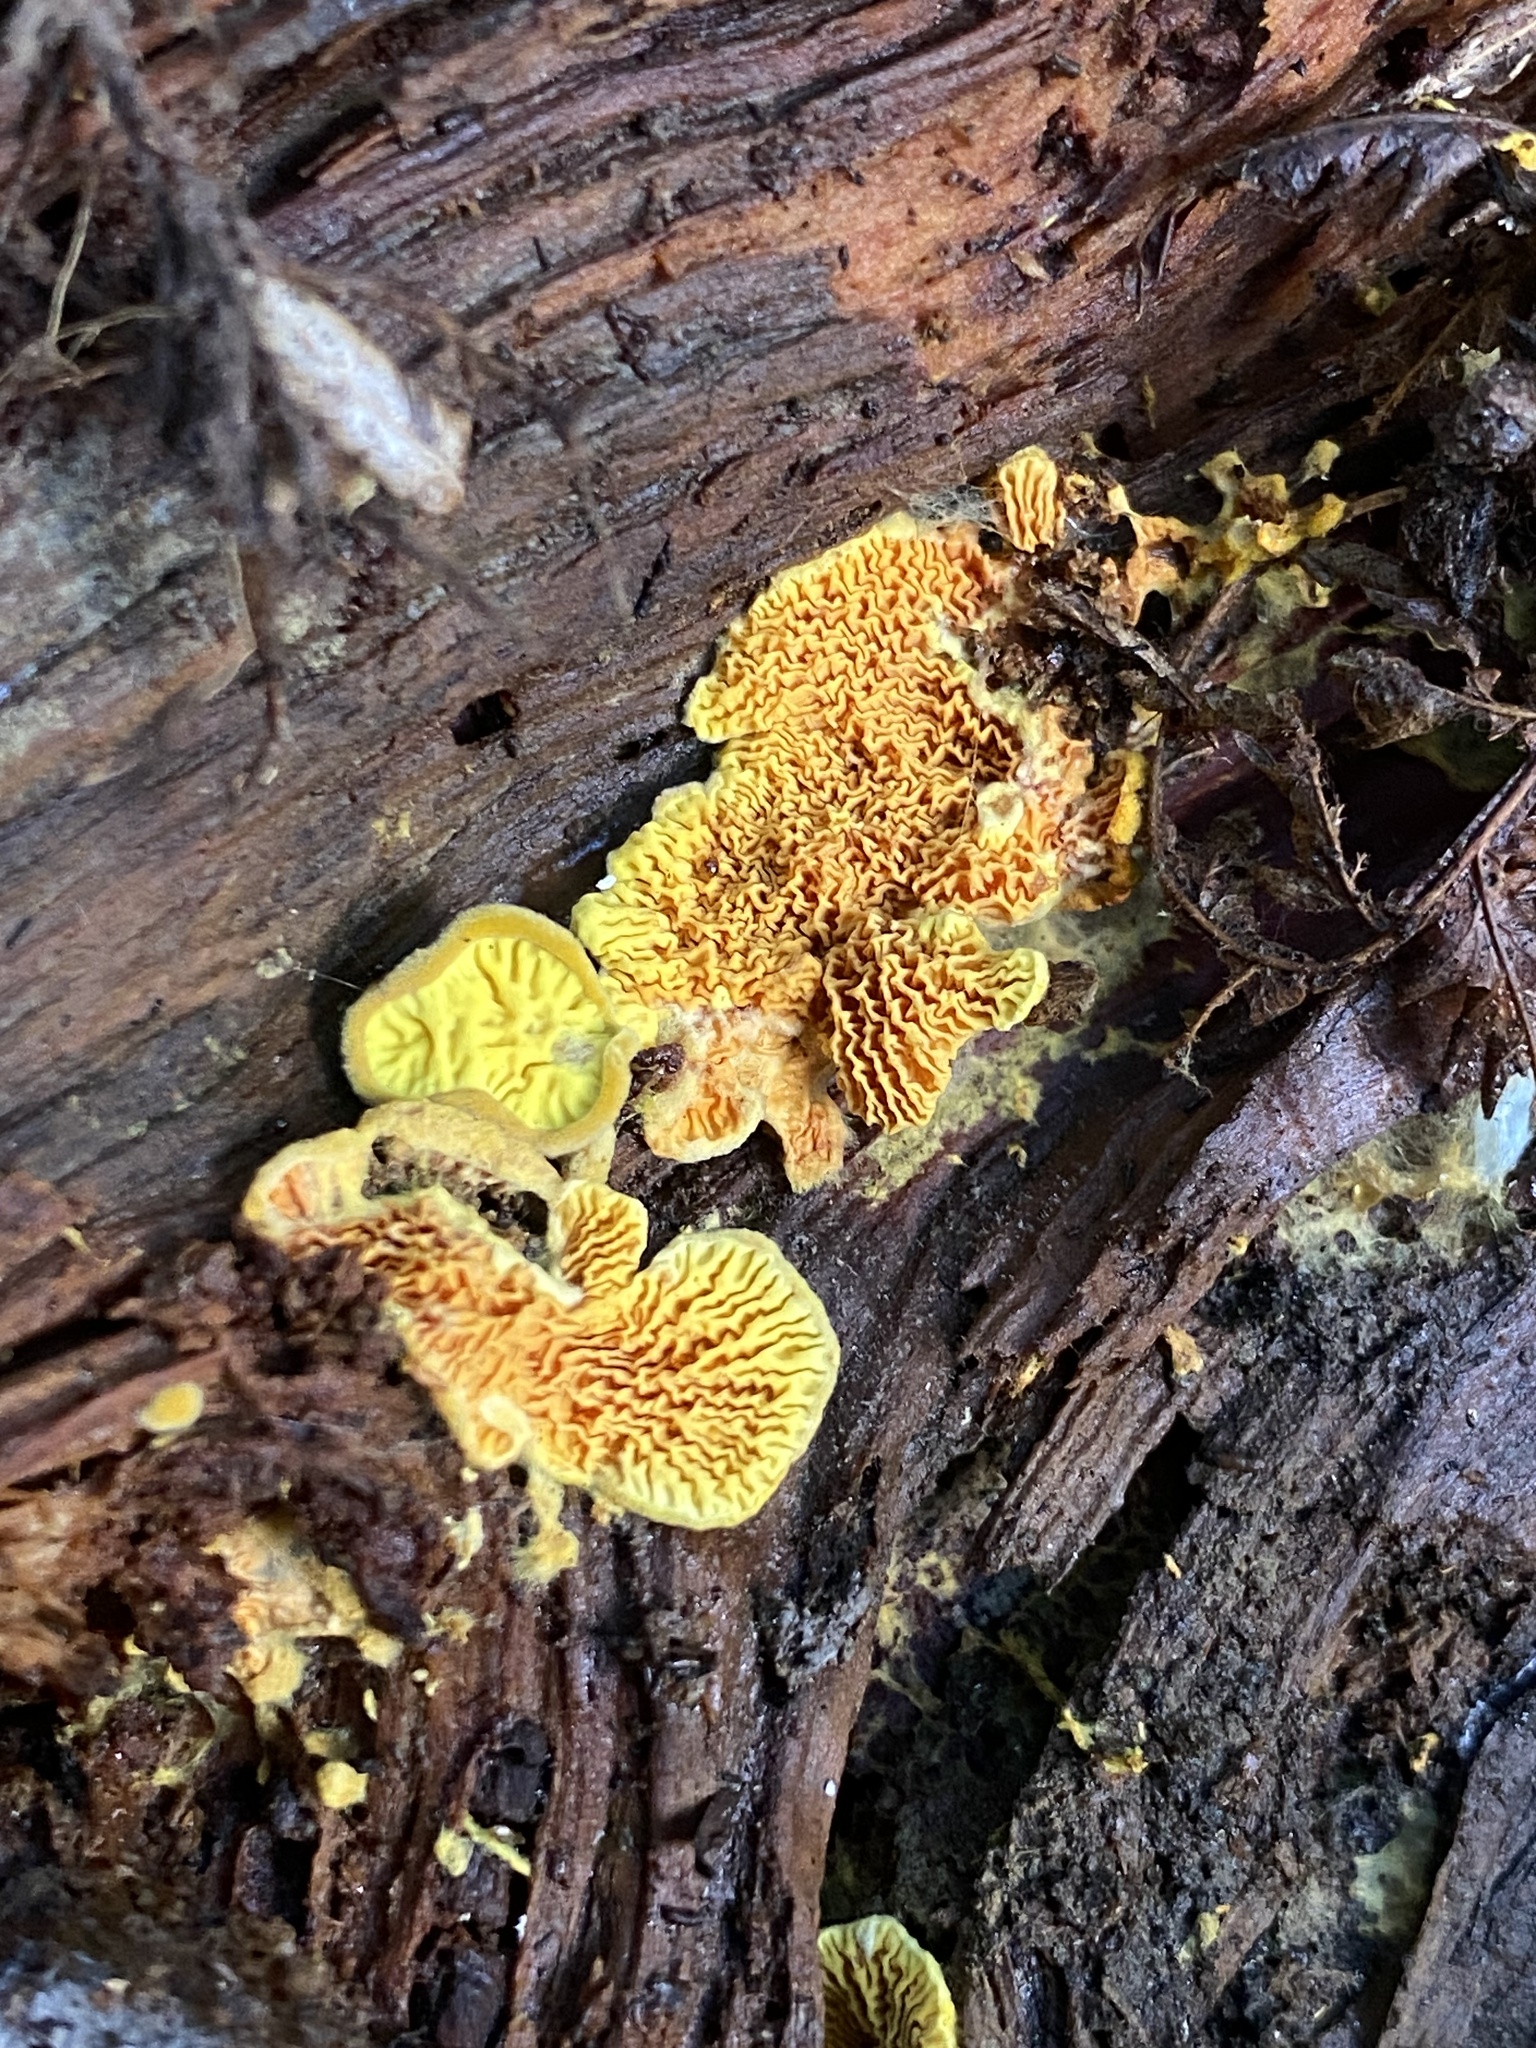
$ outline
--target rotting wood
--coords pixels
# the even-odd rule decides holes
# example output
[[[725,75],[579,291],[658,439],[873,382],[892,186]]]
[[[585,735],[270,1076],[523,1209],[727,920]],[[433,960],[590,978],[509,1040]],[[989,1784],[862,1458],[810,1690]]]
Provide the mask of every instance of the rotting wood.
[[[651,1204],[657,1239],[710,1212],[772,1230],[833,1308],[846,1368],[823,1434],[783,1495],[747,1530],[707,1539],[581,1517],[582,1565],[539,1600],[513,1584],[517,1488],[465,1485],[347,1275],[282,1277],[178,1246],[219,1233],[252,1166],[286,1138],[348,1118],[335,1027],[352,990],[482,896],[563,911],[657,791],[703,765],[675,709],[715,630],[764,573],[912,494],[957,486],[1022,440],[1117,427],[1154,488],[1234,436],[1309,438],[1320,372],[1336,405],[1398,381],[1442,324],[1438,299],[1377,326],[1351,298],[1363,267],[1424,256],[1470,291],[1477,267],[1440,218],[1404,228],[1380,191],[1303,218],[1223,187],[1185,208],[1190,175],[1268,132],[1368,101],[1429,19],[1414,7],[1098,19],[1070,31],[1036,7],[453,10],[373,5],[329,41],[318,9],[216,9],[209,37],[143,34],[148,87],[212,170],[245,188],[275,249],[375,287],[353,310],[402,356],[438,344],[403,301],[454,313],[507,374],[477,388],[470,506],[429,543],[507,614],[496,628],[381,526],[344,530],[287,595],[296,739],[272,787],[229,797],[261,740],[257,694],[237,685],[252,642],[227,539],[192,463],[169,455],[126,378],[13,414],[6,714],[7,1141],[73,1205],[13,1269],[17,1478],[116,1441],[136,1448],[57,1487],[56,1614],[21,1677],[81,1696],[103,1678],[126,1610],[144,1647],[235,1714],[227,1585],[200,1545],[235,1514],[290,1502],[407,1650],[368,1718],[357,1660],[323,1649],[298,1725],[356,1729],[377,1789],[361,1817],[318,1807],[311,1759],[285,1730],[252,1820],[253,1735],[199,1754],[210,1710],[170,1690],[120,1706],[133,1740],[89,1740],[83,1794],[68,1750],[26,1721],[9,1870],[126,1866],[198,1928],[232,1903],[263,1926],[294,1919],[391,2028],[438,2043],[815,2039],[817,1887],[895,1544],[952,1462],[1002,1438],[1014,1463],[968,1568],[1061,1571],[1094,1537],[1180,1410],[1246,1478],[1305,1410],[1313,1382],[1270,1388],[1256,1448],[1216,1351],[1203,1384],[1171,1392],[1155,1344],[1298,1181],[1413,1100],[1427,1073],[1376,1043],[1381,991],[1209,1056],[1207,1098],[1142,1057],[1053,1076],[1019,1171],[1010,1130],[982,1133],[879,1209],[847,1189],[788,1201],[770,1147],[680,1173],[623,1139],[615,1176]],[[1015,1872],[993,1890],[975,1964],[1009,2039],[1057,2043],[1089,2011],[1112,2039],[1138,2039],[1137,1989],[1093,1960],[1094,1911],[1049,1922]],[[1080,1798],[1089,1758],[1053,1755],[1013,1828],[1016,1866],[1059,1824],[1093,1898],[1155,1899],[1153,1842],[1205,1846],[1169,1821],[1104,1876],[1105,1816],[1150,1795],[1134,1775]],[[1179,2015],[1210,2031],[1296,1880],[1276,1847],[1276,1877],[1159,1900],[1139,1940],[1228,1905]],[[149,1448],[129,1431],[170,1354],[218,1395],[198,1437]],[[532,1886],[483,1852],[456,1878],[434,1853],[439,1828],[464,1814],[532,1838]],[[1213,1567],[1184,1597],[1215,1644],[1234,1621],[1215,1512],[1190,1537]],[[1324,1739],[1276,1681],[1274,1758]],[[1356,1473],[1347,1393],[1312,1451]],[[481,1505],[487,1541],[460,1571],[444,1519]],[[998,1387],[1034,1344],[1062,1362],[1012,1401]],[[1436,57],[1496,10],[1433,17]],[[107,243],[76,289],[102,289],[124,254]],[[475,1618],[463,1643],[424,1618],[458,1606]],[[1346,1600],[1367,1577],[1336,1570],[1316,1590]],[[1187,1656],[1143,1631],[1126,1656]],[[1265,1508],[1228,1479],[1249,1536]],[[7,279],[18,324],[38,295]],[[634,616],[617,612],[603,542]]]

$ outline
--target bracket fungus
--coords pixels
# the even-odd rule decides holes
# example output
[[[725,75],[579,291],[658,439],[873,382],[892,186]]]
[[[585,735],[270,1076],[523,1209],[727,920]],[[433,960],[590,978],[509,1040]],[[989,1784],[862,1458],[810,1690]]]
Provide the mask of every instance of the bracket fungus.
[[[366,1101],[419,1099],[470,1091],[491,1099],[514,1131],[552,1157],[576,1151],[613,1123],[627,1096],[630,1060],[639,1039],[617,1022],[588,955],[567,930],[518,905],[486,905],[463,912],[433,944],[412,954],[350,1007],[343,1029],[343,1058],[351,1084]]]
[[[892,1916],[876,1915],[821,1930],[818,1941],[824,1995],[826,2048],[956,2048],[956,2016],[951,1994],[936,1960]]]
[[[1000,465],[994,479],[994,493],[1002,513],[1004,527],[1015,548],[1025,552],[1056,545],[1063,536],[1065,514],[1058,466],[1045,450],[1030,445]]]
[[[1012,689],[991,689],[963,639],[997,617],[1009,577],[1029,571],[986,554],[973,524],[923,525],[903,513],[780,575],[729,630],[712,670],[693,688],[684,716],[697,735],[722,747],[710,780],[665,791],[647,823],[609,857],[607,885],[576,904],[572,927],[599,963],[619,1014],[683,1051],[681,1071],[641,1103],[647,1141],[662,1156],[694,1161],[734,1149],[763,1120],[779,1133],[791,1186],[810,1187],[841,1164],[846,1129],[828,1090],[834,1076],[854,1110],[889,1131],[927,1120],[962,1044],[978,1030],[1021,1022],[1046,986],[1045,962],[1017,947],[991,956],[991,938],[1058,907],[1115,900],[1135,878],[1128,850],[1140,814],[1131,754],[1098,757],[1058,704],[1033,705]],[[1011,532],[1042,546],[1061,532],[1060,480],[1051,459],[1032,449],[1005,468],[1001,507]]]
[[[545,1576],[573,1561],[573,1547],[549,1515],[561,1485],[576,1485],[604,1507],[699,1530],[739,1524],[761,1509],[813,1437],[837,1372],[838,1344],[818,1297],[768,1238],[740,1229],[682,1233],[642,1267],[649,1218],[640,1202],[587,1179],[561,1180],[545,1160],[528,1153],[522,1186],[548,1205],[544,1234],[519,1244],[440,1182],[377,1193],[379,1150],[403,1128],[397,1105],[365,1116],[360,1126],[288,1147],[258,1173],[241,1212],[250,1226],[294,1257],[344,1245],[385,1282],[388,1314],[403,1340],[406,1369],[429,1393],[469,1464],[483,1471],[523,1464],[544,1527],[524,1565],[529,1576]],[[478,1119],[460,1105],[419,1105],[406,1143],[416,1157],[464,1155]],[[518,1167],[503,1143],[495,1171],[506,1184]]]

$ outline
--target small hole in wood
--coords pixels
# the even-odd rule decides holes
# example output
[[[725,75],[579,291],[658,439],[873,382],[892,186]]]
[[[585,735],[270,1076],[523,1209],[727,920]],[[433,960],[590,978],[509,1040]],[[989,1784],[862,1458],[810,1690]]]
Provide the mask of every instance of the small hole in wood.
[[[450,729],[454,741],[460,745],[476,744],[500,735],[505,736],[503,742],[510,752],[512,745],[510,736],[516,725],[518,713],[516,704],[508,690],[497,690],[473,699],[459,710],[451,720]]]

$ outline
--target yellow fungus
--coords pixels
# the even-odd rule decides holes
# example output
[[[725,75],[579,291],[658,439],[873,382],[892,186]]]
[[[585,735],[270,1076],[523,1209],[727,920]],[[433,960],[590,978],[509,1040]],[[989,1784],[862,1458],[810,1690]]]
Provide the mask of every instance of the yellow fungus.
[[[1107,495],[1109,509],[1130,521],[1136,545],[1123,565],[1107,557],[1103,566],[1105,597],[1134,622],[1147,596],[1157,591],[1167,597],[1176,619],[1182,619],[1214,597],[1223,586],[1249,571],[1263,570],[1291,555],[1308,540],[1332,532],[1347,510],[1344,499],[1327,492],[1307,507],[1292,507],[1288,481],[1280,474],[1252,475],[1236,453],[1228,450],[1210,460],[1200,472],[1219,492],[1222,504],[1209,522],[1195,526],[1174,515],[1142,515],[1131,506],[1123,486],[1113,485]],[[1302,474],[1303,481],[1327,473],[1321,465],[1331,444],[1315,443]]]
[[[469,1090],[495,1104],[515,1132],[552,1156],[578,1150],[614,1121],[628,1092],[629,1061],[639,1041],[617,1023],[590,961],[570,933],[543,916],[515,906],[489,905],[467,911],[453,921],[434,944],[410,956],[351,1006],[343,1030],[343,1055],[349,1078],[359,1094],[368,1101],[432,1098]]]
[[[840,1165],[846,1133],[827,1089],[834,1076],[884,1129],[908,1128],[930,1114],[959,1045],[990,1021],[1017,1023],[1046,983],[1018,948],[986,964],[991,928],[1023,925],[1059,903],[1102,903],[1127,892],[1135,872],[1126,850],[1140,810],[1123,754],[1100,763],[1057,706],[1029,707],[1015,692],[989,689],[958,636],[985,622],[1009,573],[982,552],[974,526],[924,527],[902,514],[779,576],[728,632],[712,671],[695,686],[684,715],[698,736],[723,746],[710,780],[665,791],[648,822],[609,858],[607,885],[577,903],[572,926],[602,967],[617,1012],[682,1051],[681,1072],[641,1103],[648,1143],[665,1156],[694,1161],[733,1149],[762,1121],[779,1133],[792,1186],[810,1186]],[[1009,466],[1021,535],[1045,517],[1046,458],[1031,450]],[[957,990],[986,986],[976,1019]]]
[[[1002,510],[1004,527],[1012,543],[1023,552],[1057,545],[1063,535],[1064,517],[1059,471],[1055,462],[1043,449],[1031,445],[1005,461],[996,472],[994,489]]]
[[[1197,1915],[1196,1928],[1199,1945],[1203,1949],[1208,1949],[1214,1945],[1220,1934],[1223,1919],[1230,1913],[1230,1905],[1224,1903],[1209,1911],[1202,1911]]]
[[[289,1147],[258,1174],[241,1212],[250,1226],[297,1258],[343,1244],[387,1283],[388,1313],[404,1342],[406,1369],[427,1389],[470,1464],[481,1471],[524,1464],[539,1528],[540,1576],[573,1561],[575,1540],[555,1520],[560,1485],[576,1485],[607,1506],[689,1528],[730,1526],[758,1512],[812,1438],[836,1375],[839,1348],[819,1299],[769,1239],[745,1230],[694,1231],[678,1236],[641,1269],[648,1219],[639,1202],[593,1182],[554,1180],[543,1264],[498,1233],[478,1210],[438,1185],[377,1197],[364,1191],[376,1160],[365,1126]]]
[[[344,1727],[323,1727],[309,1730],[302,1736],[302,1746],[306,1754],[319,1760],[349,1760],[356,1754],[356,1739],[351,1730]]]
[[[316,1772],[316,1789],[323,1805],[331,1810],[342,1810],[364,1803],[368,1793],[368,1777],[348,1762],[333,1758],[321,1764]]]
[[[246,1640],[228,1668],[254,1704],[275,1708],[290,1705],[304,1676],[307,1661],[299,1639],[335,1636],[353,1640],[366,1661],[388,1668],[399,1658],[400,1642],[371,1624],[365,1606],[347,1573],[322,1562],[308,1545],[291,1516],[281,1513],[247,1519],[204,1545],[242,1589],[232,1604],[232,1617]]]
[[[1147,1768],[1147,1760],[1142,1746],[1138,1743],[1122,1750],[1106,1753],[1100,1757],[1099,1762],[1106,1775],[1112,1778],[1143,1775]]]
[[[510,1830],[485,1826],[466,1815],[455,1826],[443,1825],[434,1842],[434,1856],[442,1868],[453,1878],[463,1877],[468,1871],[475,1849],[479,1848],[525,1877],[531,1875],[531,1865],[528,1858],[510,1838]]]
[[[478,1505],[471,1505],[462,1517],[444,1516],[444,1529],[459,1572],[465,1571],[483,1546],[485,1535],[483,1512]]]
[[[1179,1326],[1166,1326],[1162,1334],[1169,1351],[1172,1370],[1176,1378],[1185,1378],[1201,1373],[1204,1365],[1203,1355],[1191,1334]]]
[[[459,1824],[460,1829],[470,1842],[525,1877],[531,1875],[531,1865],[528,1858],[510,1837],[510,1831],[500,1827],[486,1827],[466,1814]]]
[[[818,1939],[824,1996],[826,2048],[956,2048],[956,2018],[952,1999],[937,1961],[893,1917],[876,1915],[822,1930]]]
[[[1093,1725],[1085,1722],[1068,1707],[1064,1707],[1059,1717],[1057,1725],[1068,1734],[1076,1747],[1085,1754],[1092,1751],[1094,1737]]]
[[[473,1856],[473,1845],[467,1836],[446,1825],[439,1830],[434,1843],[434,1856],[442,1868],[453,1878],[460,1878],[467,1872]]]
[[[181,1381],[161,1388],[139,1411],[136,1418],[141,1427],[157,1435],[180,1433],[194,1426],[201,1417],[205,1404],[204,1388],[196,1381]]]

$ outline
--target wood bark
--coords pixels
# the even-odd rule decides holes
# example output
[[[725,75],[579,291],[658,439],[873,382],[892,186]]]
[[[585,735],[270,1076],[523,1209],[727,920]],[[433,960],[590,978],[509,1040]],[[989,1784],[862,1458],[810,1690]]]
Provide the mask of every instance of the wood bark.
[[[136,339],[99,384],[12,397],[5,415],[0,820],[0,1127],[16,1176],[0,1186],[0,1483],[8,1686],[0,1710],[9,1997],[32,1997],[73,1947],[139,2011],[173,1996],[230,2040],[378,2038],[452,2047],[811,2042],[820,2036],[819,1912],[902,1911],[951,1969],[967,2046],[1195,2040],[1494,2044],[1536,2038],[1527,2010],[1532,1499],[1523,1384],[1536,1342],[1525,1240],[1488,1245],[1460,1269],[1308,1280],[1270,1248],[1230,1264],[1311,1177],[1431,1095],[1438,1074],[1381,976],[1211,1045],[1190,1081],[1141,1051],[1051,1067],[1029,1123],[983,1122],[882,1203],[858,1180],[794,1198],[765,1137],[708,1166],[671,1167],[623,1130],[613,1178],[651,1208],[653,1244],[710,1214],[771,1232],[829,1305],[844,1363],[823,1430],[772,1505],[745,1529],[701,1537],[571,1509],[581,1563],[540,1594],[514,1577],[524,1494],[503,1478],[466,1483],[450,1442],[394,1364],[355,1273],[289,1274],[226,1242],[244,1184],[279,1144],[353,1119],[335,1048],[350,996],[473,901],[512,900],[561,916],[660,791],[708,764],[678,711],[719,630],[767,575],[897,506],[959,489],[1020,444],[1096,434],[1155,495],[1224,445],[1293,457],[1457,339],[1485,346],[1478,292],[1523,270],[1445,193],[1416,209],[1377,185],[1297,211],[1216,173],[1261,138],[1375,106],[1420,79],[1497,92],[1532,32],[1524,7],[1177,0],[1149,7],[1000,4],[255,4],[147,13],[133,28],[148,102],[282,259],[325,275],[379,342],[475,410],[468,504],[447,522],[338,521],[275,602],[294,735],[261,777],[262,698],[236,525],[205,445],[166,426],[165,348]],[[329,1643],[289,1724],[259,1732],[224,1668],[239,1641],[211,1536],[281,1502],[409,1647],[387,1681]],[[9,345],[40,330],[79,162],[27,169],[22,138],[38,82],[13,71],[4,90],[29,234],[5,275]],[[1158,946],[1117,1014],[1138,1026],[1211,993],[1187,942]],[[348,1727],[371,1779],[363,1810],[324,1809],[303,1734]],[[531,1879],[482,1853],[457,1877],[434,1854],[440,1828],[462,1814],[531,1837]],[[106,203],[76,286],[85,314],[135,266],[134,210]],[[134,1418],[157,1386],[193,1377],[208,1400],[193,1436],[149,1444]],[[185,1677],[87,1705],[123,1682],[125,1636]],[[461,1565],[446,1523],[474,1504],[487,1541]],[[1206,1367],[1178,1378],[1161,1338],[1191,1328]],[[1361,288],[1394,274],[1402,297],[1388,318]]]

